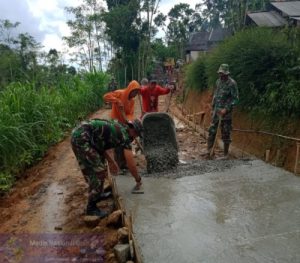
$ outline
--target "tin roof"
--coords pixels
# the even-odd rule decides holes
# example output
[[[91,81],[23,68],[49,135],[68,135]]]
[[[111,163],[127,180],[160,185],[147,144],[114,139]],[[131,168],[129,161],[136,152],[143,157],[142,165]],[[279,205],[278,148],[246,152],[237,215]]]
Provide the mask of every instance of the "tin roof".
[[[209,32],[203,31],[199,32],[197,32],[192,34],[190,37],[189,42],[186,47],[186,50],[189,51],[207,51],[208,49],[208,44]]]
[[[222,41],[227,37],[231,36],[232,34],[231,30],[224,28],[219,28],[221,27],[214,29],[213,28],[211,32],[210,31],[209,39],[207,39],[211,42],[218,42]]]
[[[280,11],[289,16],[296,16],[294,17],[300,16],[300,1],[289,1],[287,2],[271,2],[270,4]]]
[[[233,34],[232,33],[229,29],[221,28],[222,27],[211,30],[211,32],[204,31],[198,32],[192,34],[186,47],[186,51],[207,51],[211,49],[215,44],[222,41],[227,37]]]
[[[261,12],[249,13],[248,16],[254,21],[257,26],[266,27],[278,27],[283,26],[287,24],[287,21],[281,16],[277,13],[273,11],[269,11],[271,12]]]

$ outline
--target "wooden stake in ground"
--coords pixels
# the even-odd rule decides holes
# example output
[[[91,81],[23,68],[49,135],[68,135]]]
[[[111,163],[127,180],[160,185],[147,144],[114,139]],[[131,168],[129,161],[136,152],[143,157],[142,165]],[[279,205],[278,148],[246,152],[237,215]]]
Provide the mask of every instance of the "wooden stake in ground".
[[[174,92],[173,91],[172,89],[171,92],[168,104],[166,110],[167,113],[169,110],[169,109],[171,102],[172,97]]]
[[[216,133],[213,145],[210,151],[209,155],[211,158],[214,154],[214,150],[217,142],[218,133],[220,128],[221,122],[221,117],[219,117],[219,119]]]
[[[296,154],[295,162],[294,173],[297,174],[298,167],[299,163],[300,147],[300,143],[297,143],[296,146],[297,147]]]
[[[269,162],[270,150],[268,150],[270,149],[266,150],[265,157],[265,162]]]

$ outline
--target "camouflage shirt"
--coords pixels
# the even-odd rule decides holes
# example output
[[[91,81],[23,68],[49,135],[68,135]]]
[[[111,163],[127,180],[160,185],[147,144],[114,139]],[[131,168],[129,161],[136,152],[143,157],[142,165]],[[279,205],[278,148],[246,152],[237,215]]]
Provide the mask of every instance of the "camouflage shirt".
[[[230,76],[228,80],[224,82],[219,79],[216,82],[216,87],[214,93],[212,104],[213,108],[213,114],[215,114],[220,110],[226,108],[227,112],[223,117],[223,119],[231,119],[233,106],[237,104],[239,99],[238,94],[238,90],[236,82],[231,78],[230,79]]]
[[[72,131],[72,139],[79,142],[82,140],[89,140],[92,146],[100,153],[102,153],[107,150],[113,148],[117,146],[121,146],[126,149],[131,149],[131,143],[133,139],[129,135],[126,127],[122,124],[115,120],[111,120],[93,119],[82,123]]]

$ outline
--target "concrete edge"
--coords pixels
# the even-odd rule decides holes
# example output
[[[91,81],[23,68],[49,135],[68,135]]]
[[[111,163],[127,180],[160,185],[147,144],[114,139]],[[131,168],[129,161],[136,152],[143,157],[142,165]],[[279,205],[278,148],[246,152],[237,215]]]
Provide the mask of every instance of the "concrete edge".
[[[139,246],[133,230],[133,224],[132,215],[127,213],[125,206],[123,202],[123,198],[120,196],[115,178],[111,175],[109,171],[108,172],[108,177],[112,190],[113,197],[116,204],[117,209],[122,211],[122,224],[123,228],[124,226],[128,228],[129,235],[128,240],[129,238],[129,246],[132,241],[133,249],[133,259],[135,263],[143,263],[143,259],[140,248]]]

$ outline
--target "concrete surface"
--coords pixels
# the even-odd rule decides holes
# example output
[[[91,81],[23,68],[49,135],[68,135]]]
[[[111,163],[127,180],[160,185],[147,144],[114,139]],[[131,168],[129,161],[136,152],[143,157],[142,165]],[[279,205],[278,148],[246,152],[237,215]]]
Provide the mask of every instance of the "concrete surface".
[[[300,178],[290,173],[257,160],[250,160],[243,162],[237,162],[233,165],[224,166],[224,161],[218,161],[224,168],[217,170],[213,169],[199,172],[199,175],[187,171],[186,176],[175,179],[171,177],[147,177],[143,179],[145,191],[145,195],[134,195],[129,192],[135,183],[131,176],[117,176],[117,183],[119,191],[124,199],[126,209],[133,212],[134,229],[145,262],[166,263],[198,262],[213,263],[275,263],[300,262]]]

